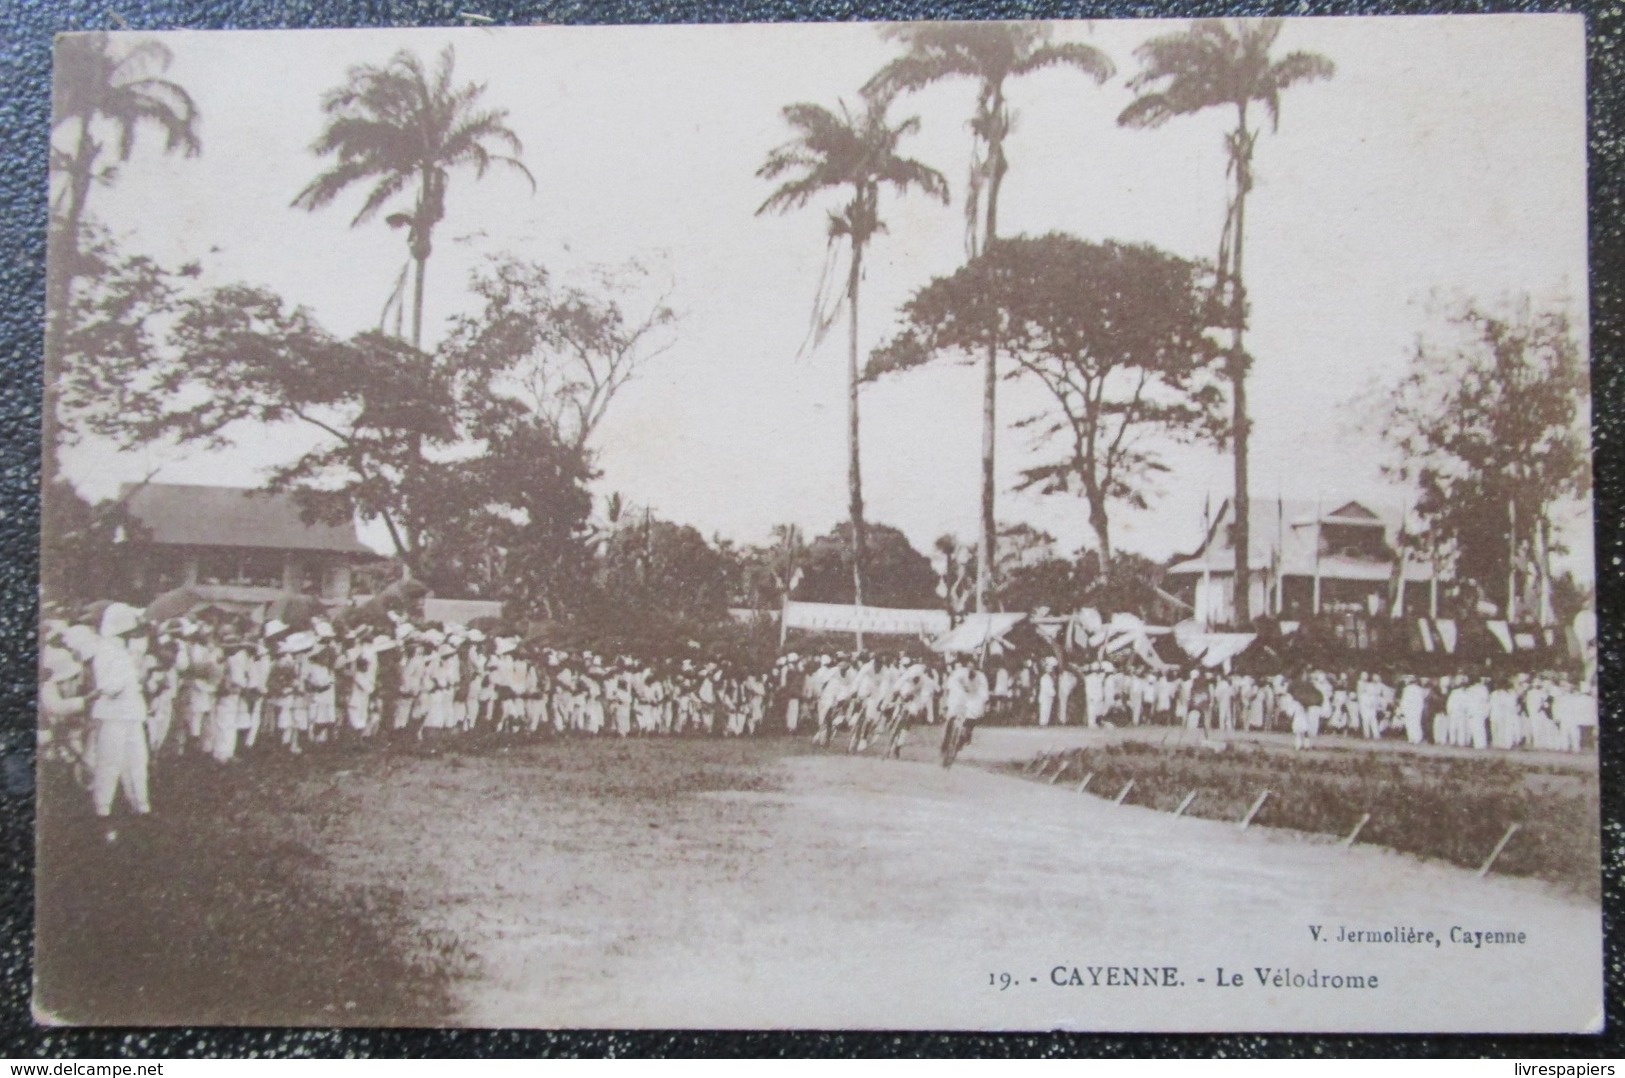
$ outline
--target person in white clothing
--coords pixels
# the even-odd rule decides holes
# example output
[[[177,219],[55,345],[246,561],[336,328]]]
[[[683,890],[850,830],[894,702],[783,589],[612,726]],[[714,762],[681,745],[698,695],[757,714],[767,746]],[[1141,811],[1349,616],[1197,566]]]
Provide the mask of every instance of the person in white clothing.
[[[1056,721],[1064,725],[1070,723],[1070,702],[1079,685],[1079,676],[1074,666],[1069,663],[1062,663],[1057,678]]]
[[[976,667],[971,657],[967,655],[960,657],[948,678],[946,688],[946,712],[950,721],[945,725],[944,746],[949,744],[948,738],[958,736],[960,748],[970,743],[975,724],[986,715],[991,694],[987,676]],[[944,753],[944,766],[948,765],[950,759]]]
[[[264,713],[270,674],[274,663],[263,641],[257,641],[251,648],[251,673],[248,692],[244,696],[244,712],[241,727],[245,731],[244,744],[249,750],[255,746],[264,722]]]
[[[1521,734],[1521,719],[1517,697],[1508,680],[1502,678],[1490,694],[1489,711],[1490,743],[1498,749],[1509,750],[1518,746]]]
[[[334,669],[338,645],[335,633],[330,624],[322,620],[317,620],[312,624],[317,644],[306,657],[302,673],[310,699],[310,726],[312,739],[317,742],[326,742],[338,720],[337,697],[337,680]]]
[[[1489,745],[1490,690],[1486,680],[1480,677],[1464,688],[1461,706],[1464,723],[1461,744],[1469,744],[1476,749],[1484,749]]]
[[[1091,664],[1084,669],[1083,682],[1087,725],[1091,728],[1098,727],[1105,715],[1106,699],[1105,684],[1106,674],[1099,664]]]
[[[69,625],[50,635],[42,653],[41,667],[39,752],[42,759],[59,761],[69,766],[78,782],[87,786],[90,781],[88,711],[92,686],[91,662],[101,638],[95,630],[86,625]]]
[[[1596,698],[1588,693],[1573,690],[1565,684],[1556,689],[1551,702],[1552,719],[1558,729],[1558,747],[1567,752],[1580,752],[1585,744],[1584,731],[1589,728],[1595,731],[1598,719]]]
[[[1375,675],[1369,675],[1363,671],[1358,674],[1355,692],[1355,704],[1358,712],[1361,735],[1368,739],[1375,740],[1381,737],[1381,723],[1383,707],[1383,685]]]
[[[348,651],[349,686],[346,701],[346,719],[350,729],[359,733],[372,731],[376,726],[372,713],[372,700],[377,687],[378,655],[387,648],[395,646],[393,637],[379,635],[370,644],[358,643]]]
[[[835,724],[841,710],[851,698],[855,687],[856,675],[850,662],[844,662],[839,665],[830,667],[822,682],[817,706],[818,728],[814,741],[819,745],[829,744],[834,734]]]
[[[1453,686],[1446,697],[1443,719],[1443,743],[1453,746],[1460,746],[1467,743],[1468,720],[1466,715],[1467,695],[1467,683],[1464,677],[1453,678]],[[1438,734],[1439,720],[1435,719],[1435,741],[1440,741]]]
[[[181,646],[185,653],[176,657],[182,676],[181,700],[186,721],[182,746],[190,745],[208,751],[208,731],[224,671],[224,657],[212,640],[205,638],[203,626],[194,622],[184,629],[190,640]]]
[[[1057,660],[1052,657],[1044,659],[1043,668],[1038,680],[1038,690],[1037,694],[1038,712],[1037,721],[1039,726],[1044,727],[1050,724],[1054,712],[1059,690],[1058,681]]]
[[[1407,740],[1411,744],[1421,744],[1425,737],[1424,720],[1428,696],[1428,688],[1418,679],[1406,678],[1400,693],[1397,708],[1400,721],[1404,728]]]
[[[1228,674],[1220,674],[1215,678],[1212,688],[1212,698],[1214,714],[1218,728],[1225,733],[1235,731],[1236,723],[1235,718],[1236,714],[1235,703],[1236,692],[1234,680]]]
[[[304,676],[304,655],[315,646],[315,635],[309,632],[297,632],[282,638],[278,645],[278,657],[273,667],[268,689],[281,742],[291,754],[298,755],[304,751],[303,743],[308,735],[310,714],[309,693]]]
[[[171,627],[159,632],[154,648],[146,658],[146,693],[149,704],[148,729],[150,755],[156,756],[168,739],[178,704],[180,681],[177,659],[183,641],[178,640]]]
[[[248,641],[237,638],[229,638],[224,642],[226,651],[225,674],[215,708],[208,738],[211,754],[217,763],[227,763],[235,759],[239,730],[244,727],[248,714],[246,695],[251,691],[253,678],[253,660]]]
[[[137,815],[149,814],[147,712],[139,661],[144,640],[138,639],[142,626],[140,611],[126,604],[114,602],[102,614],[98,641],[91,659],[94,692],[88,709],[92,725],[92,803],[97,818],[108,819],[117,793],[121,790],[127,803]],[[107,830],[108,841],[116,839],[116,831]]]

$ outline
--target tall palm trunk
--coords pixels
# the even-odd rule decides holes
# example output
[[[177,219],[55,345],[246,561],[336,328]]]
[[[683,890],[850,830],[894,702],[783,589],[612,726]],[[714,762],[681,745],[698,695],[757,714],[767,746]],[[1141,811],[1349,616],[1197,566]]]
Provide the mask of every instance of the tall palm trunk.
[[[1250,510],[1248,453],[1250,432],[1246,393],[1246,358],[1243,339],[1246,315],[1245,289],[1243,283],[1243,251],[1246,196],[1250,187],[1251,148],[1247,128],[1245,104],[1240,106],[1237,132],[1236,189],[1236,208],[1232,255],[1232,340],[1229,375],[1232,383],[1234,455],[1235,519],[1234,544],[1234,618],[1238,627],[1250,624]]]
[[[443,216],[444,178],[430,167],[424,167],[420,172],[416,206],[409,223],[408,242],[411,256],[415,263],[412,343],[414,348],[422,350],[422,326],[426,263],[432,251],[431,233],[434,226]]]
[[[847,301],[849,309],[848,455],[849,510],[852,531],[853,559],[854,606],[862,606],[864,601],[864,574],[866,546],[860,460],[859,379],[858,353],[859,295],[863,246],[854,236],[847,288]],[[856,635],[856,645],[861,651],[864,637],[860,629]]]
[[[432,226],[428,211],[433,176],[426,168],[420,175],[417,203],[409,224],[408,242],[411,256],[415,264],[413,307],[412,345],[421,351],[424,289],[427,260],[431,252],[429,232]]]
[[[997,359],[999,347],[997,316],[989,326],[983,373],[982,465],[981,513],[976,596],[976,609],[979,614],[988,610],[996,561],[996,441]],[[1002,149],[1002,130],[992,125],[989,130],[997,135],[990,140],[989,153],[990,174],[982,252],[987,251],[997,237],[997,214],[998,200],[1006,165]],[[992,113],[995,125],[1002,122],[1003,99],[1001,87],[992,96]]]
[[[420,255],[414,251],[415,272],[414,279],[412,343],[414,348],[421,350],[424,292],[424,282],[428,253],[426,250]]]
[[[43,489],[56,480],[60,432],[55,381],[62,368],[69,332],[73,286],[80,269],[81,256],[80,236],[85,209],[94,173],[94,162],[99,150],[91,136],[89,116],[81,119],[77,149],[69,169],[66,203],[57,232],[57,249],[48,269],[46,305],[47,315],[47,336],[43,376],[41,484]]]

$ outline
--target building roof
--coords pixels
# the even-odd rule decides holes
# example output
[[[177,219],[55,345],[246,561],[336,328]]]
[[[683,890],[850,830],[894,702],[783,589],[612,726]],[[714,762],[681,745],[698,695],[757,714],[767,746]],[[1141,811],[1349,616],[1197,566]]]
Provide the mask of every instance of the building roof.
[[[1377,525],[1385,523],[1379,514],[1359,502],[1351,501],[1323,515],[1323,521],[1328,522]]]
[[[1317,554],[1317,525],[1382,527],[1385,543],[1395,546],[1403,515],[1396,508],[1354,501],[1318,504],[1305,500],[1254,497],[1251,502],[1249,568],[1259,572],[1278,567],[1281,576],[1313,576],[1318,571],[1323,578],[1369,581],[1389,580],[1394,572],[1392,559],[1377,560],[1336,554]],[[1234,551],[1227,538],[1228,526],[1233,519],[1233,508],[1227,506],[1222,523],[1209,547],[1196,556],[1173,565],[1167,571],[1169,575],[1222,574],[1234,572]],[[1413,558],[1406,563],[1405,579],[1423,581],[1431,578],[1428,567]]]
[[[151,532],[151,542],[166,545],[206,546],[330,552],[371,556],[376,554],[358,540],[354,522],[342,525],[306,523],[294,495],[220,486],[149,483],[123,485],[119,496],[134,517]]]

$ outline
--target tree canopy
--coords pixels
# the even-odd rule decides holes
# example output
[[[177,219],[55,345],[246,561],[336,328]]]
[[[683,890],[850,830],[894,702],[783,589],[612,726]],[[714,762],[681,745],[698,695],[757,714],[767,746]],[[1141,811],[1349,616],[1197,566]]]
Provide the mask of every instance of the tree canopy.
[[[1284,25],[1282,18],[1197,19],[1185,30],[1152,38],[1135,50],[1143,68],[1129,82],[1138,95],[1122,112],[1118,122],[1126,126],[1155,127],[1176,116],[1187,115],[1220,105],[1233,105],[1243,110],[1255,102],[1265,109],[1273,127],[1279,124],[1281,92],[1300,82],[1331,78],[1336,65],[1319,54],[1296,50],[1277,59],[1269,55]]]
[[[521,174],[534,192],[535,178],[521,160],[522,142],[507,124],[507,110],[482,106],[485,84],[454,82],[455,51],[449,44],[441,53],[432,73],[415,53],[401,49],[385,64],[351,66],[344,83],[325,93],[321,103],[328,123],[311,147],[313,154],[335,160],[295,196],[292,205],[313,211],[326,206],[355,185],[371,185],[351,224],[353,228],[371,219],[409,188],[415,190],[412,208],[386,216],[387,225],[406,229],[408,249],[416,267],[411,343],[421,348],[425,264],[432,251],[432,231],[444,219],[450,172],[457,168],[472,168],[480,179],[494,166],[503,166]]]
[[[977,104],[969,125],[978,147],[966,188],[967,247],[972,257],[980,251],[983,242],[995,240],[999,184],[1009,167],[1003,144],[1014,126],[1016,116],[1004,97],[1007,80],[1051,67],[1071,67],[1101,84],[1115,74],[1115,66],[1103,51],[1085,43],[1052,41],[1052,26],[1039,22],[920,22],[884,27],[881,35],[900,42],[906,51],[883,67],[865,86],[865,93],[889,95],[920,90],[937,82],[962,78],[977,82]],[[981,214],[984,198],[988,207],[985,229]]]
[[[103,363],[83,365],[76,394],[93,410],[97,386],[117,387],[117,398],[92,414],[91,428],[126,445],[165,443],[204,448],[228,444],[246,428],[298,427],[311,437],[300,455],[268,471],[269,488],[327,496],[303,499],[308,516],[337,523],[357,518],[382,523],[399,558],[418,577],[446,593],[514,592],[544,606],[576,570],[572,554],[591,504],[584,487],[591,474],[583,455],[558,441],[548,424],[492,388],[488,370],[460,364],[446,353],[427,354],[383,333],[367,332],[347,340],[330,334],[305,310],[264,289],[231,284],[175,300],[165,346],[107,348]]]
[[[615,397],[644,367],[671,347],[678,317],[662,296],[634,309],[635,294],[648,275],[637,263],[598,273],[590,285],[561,281],[540,263],[506,256],[491,259],[472,274],[470,289],[482,305],[476,313],[457,318],[444,349],[459,367],[486,372],[495,389],[517,400],[549,427],[558,442],[584,453]]]
[[[1051,25],[1039,22],[917,23],[883,27],[882,36],[902,42],[906,51],[881,69],[864,88],[866,93],[887,94],[918,90],[942,80],[969,79],[977,84],[976,106],[968,123],[975,142],[965,195],[965,234],[968,257],[975,258],[998,238],[998,211],[1002,186],[1009,164],[1004,142],[1015,127],[1016,113],[1004,96],[1008,79],[1052,67],[1070,67],[1089,76],[1100,86],[1116,72],[1113,63],[1102,51],[1081,42],[1053,43]],[[996,491],[997,395],[1000,341],[990,324],[984,340],[981,488],[981,532],[977,544],[976,609],[985,610],[994,584],[997,554]]]
[[[1590,394],[1588,364],[1566,313],[1559,309],[1541,309],[1524,299],[1499,308],[1469,301],[1450,314],[1441,329],[1418,340],[1400,385],[1382,393],[1381,432],[1393,452],[1386,472],[1417,489],[1416,513],[1427,526],[1423,538],[1410,540],[1455,569],[1457,576],[1500,605],[1505,605],[1509,573],[1533,579],[1540,590],[1549,589],[1547,557],[1556,547],[1551,510],[1563,500],[1590,496],[1591,468],[1587,433]]]
[[[934,608],[942,605],[936,591],[938,579],[929,559],[912,546],[904,533],[894,527],[872,523],[868,526],[864,601],[866,605],[902,608]],[[806,548],[804,573],[793,598],[806,601],[847,604],[854,602],[851,567],[853,548],[850,523],[842,522],[828,533],[813,540]]]
[[[707,541],[696,528],[655,518],[651,513],[631,513],[605,535],[595,560],[594,599],[585,611],[585,623],[602,638],[644,653],[671,652],[670,657],[681,657],[685,641],[706,639],[728,620],[728,599],[733,567],[728,556]]]
[[[1216,413],[1222,395],[1212,375],[1220,351],[1207,335],[1213,323],[1205,267],[1146,246],[1091,242],[1053,232],[1044,236],[998,240],[963,268],[922,288],[905,306],[903,331],[871,355],[866,375],[875,378],[941,358],[971,359],[992,324],[1014,364],[1003,377],[1035,380],[1048,392],[1048,408],[1017,422],[1031,432],[1040,461],[1022,471],[1021,485],[1049,493],[1075,493],[1085,500],[1104,566],[1110,567],[1109,507],[1113,502],[1139,508],[1147,506],[1153,477],[1167,470],[1149,434],[1182,441],[1219,435],[1223,430]]]

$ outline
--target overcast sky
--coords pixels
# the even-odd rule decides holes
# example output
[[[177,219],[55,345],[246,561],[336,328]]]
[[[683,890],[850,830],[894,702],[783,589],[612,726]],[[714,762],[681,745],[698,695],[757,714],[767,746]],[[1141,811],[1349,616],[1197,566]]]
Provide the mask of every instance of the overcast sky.
[[[400,47],[429,56],[453,42],[459,79],[487,82],[486,102],[508,109],[538,191],[512,173],[454,174],[428,277],[424,343],[438,342],[451,315],[467,308],[466,274],[483,257],[504,251],[569,270],[638,258],[670,282],[681,321],[677,343],[617,400],[599,436],[600,495],[614,491],[669,518],[744,542],[762,541],[777,522],[823,532],[845,516],[844,331],[798,360],[826,247],[823,208],[756,218],[770,187],[753,173],[786,134],[782,105],[848,99],[895,51],[870,24],[744,26],[199,33],[162,34],[176,56],[170,72],[199,102],[203,155],[165,158],[149,130],[114,187],[94,192],[92,210],[135,247],[171,264],[199,260],[205,282],[266,284],[345,335],[372,327],[407,258],[402,234],[377,222],[349,229],[362,192],[313,214],[288,206],[322,164],[308,151],[322,124],[318,98],[358,62],[383,63]],[[1453,299],[1531,294],[1586,322],[1584,36],[1578,15],[1289,20],[1276,48],[1317,50],[1337,63],[1336,77],[1285,94],[1279,131],[1260,137],[1247,220],[1255,494],[1403,502],[1407,496],[1382,482],[1370,412],[1352,402],[1398,377],[1412,343]],[[1116,128],[1139,43],[1181,22],[1057,23],[1057,39],[1087,41],[1111,55],[1121,74],[1102,88],[1073,71],[1046,71],[1009,85],[1018,115],[999,212],[1002,235],[1065,230],[1087,239],[1148,242],[1185,257],[1213,258],[1225,209],[1224,113],[1182,118],[1154,131]],[[978,514],[980,381],[972,369],[939,368],[896,377],[863,392],[864,480],[869,519],[902,527],[921,549],[945,531],[973,538]],[[954,206],[882,196],[888,230],[869,250],[860,335],[865,350],[889,336],[897,309],[915,289],[964,261],[962,194],[971,151],[972,85],[961,81],[901,99],[893,116],[919,115],[924,128],[904,149],[940,169],[953,185]],[[134,478],[253,485],[266,463],[297,453],[302,431],[246,432],[239,449],[207,456],[85,448],[67,456],[68,473],[93,497]],[[1117,546],[1160,557],[1193,543],[1205,498],[1229,495],[1230,460],[1214,450],[1178,449],[1149,512],[1115,511]],[[1000,520],[1033,522],[1074,548],[1087,540],[1081,501],[1008,491],[1031,452],[1022,433],[1006,428],[1000,444]],[[1026,416],[1042,399],[1017,389],[1001,398],[1001,422]],[[1565,530],[1581,564],[1590,562],[1589,516]]]

